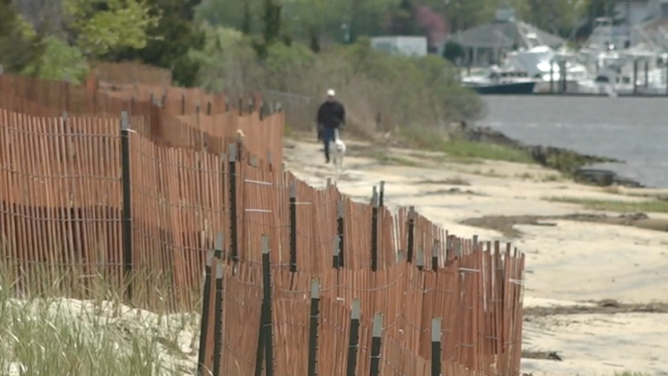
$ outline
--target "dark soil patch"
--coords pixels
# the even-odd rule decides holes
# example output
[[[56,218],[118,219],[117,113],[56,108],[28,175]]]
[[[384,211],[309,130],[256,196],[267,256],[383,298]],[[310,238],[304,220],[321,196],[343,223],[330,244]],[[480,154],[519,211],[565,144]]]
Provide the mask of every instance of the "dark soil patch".
[[[630,313],[668,313],[668,303],[657,303],[629,304],[621,303],[611,299],[601,300],[603,301],[589,302],[596,304],[593,306],[569,306],[547,307],[532,307],[524,308],[523,311],[526,321],[530,321],[530,316],[570,315],[568,314],[607,314]]]
[[[555,351],[522,351],[521,357],[525,359],[535,359],[544,360],[563,361],[562,357]]]
[[[468,186],[472,185],[467,181],[461,178],[449,178],[451,179],[435,180],[424,180],[418,181],[414,184],[424,185],[422,184],[441,185],[451,185]]]
[[[566,220],[606,224],[631,226],[639,228],[664,232],[668,231],[668,220],[656,219],[649,218],[645,213],[634,213],[632,214],[622,214],[618,216],[610,216],[602,214],[574,214],[558,216],[487,216],[476,218],[470,218],[459,222],[462,224],[477,227],[499,231],[506,237],[519,237],[523,234],[513,226],[518,225],[555,226],[558,224],[548,221],[561,220]]]
[[[452,194],[456,194],[473,195],[482,196],[483,194],[475,192],[471,190],[463,190],[457,187],[453,187],[453,188],[446,189],[442,189],[425,193],[424,196],[431,195]]]

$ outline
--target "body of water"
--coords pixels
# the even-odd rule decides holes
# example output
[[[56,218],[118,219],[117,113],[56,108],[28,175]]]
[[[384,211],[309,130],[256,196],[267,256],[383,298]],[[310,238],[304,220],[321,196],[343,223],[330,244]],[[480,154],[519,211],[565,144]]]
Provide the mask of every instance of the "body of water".
[[[601,166],[615,171],[620,175],[640,182],[650,187],[668,188],[668,97],[642,98],[533,96],[483,96],[486,106],[486,116],[476,124],[491,127],[526,144],[551,146],[567,148],[583,153],[609,157],[625,161],[623,164],[606,164]]]

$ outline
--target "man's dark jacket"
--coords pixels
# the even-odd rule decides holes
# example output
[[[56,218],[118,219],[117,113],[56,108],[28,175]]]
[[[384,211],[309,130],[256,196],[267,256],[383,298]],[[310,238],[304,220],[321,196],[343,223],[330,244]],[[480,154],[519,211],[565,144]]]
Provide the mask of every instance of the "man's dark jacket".
[[[340,125],[345,124],[345,110],[342,104],[336,100],[324,102],[320,107],[317,114],[317,121],[319,125],[323,125],[324,127],[333,128],[339,127]]]

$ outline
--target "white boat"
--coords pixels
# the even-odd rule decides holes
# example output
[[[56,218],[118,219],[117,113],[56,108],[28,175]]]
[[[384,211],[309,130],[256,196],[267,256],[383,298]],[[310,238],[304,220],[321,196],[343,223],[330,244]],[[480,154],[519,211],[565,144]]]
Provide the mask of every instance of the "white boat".
[[[580,58],[594,77],[593,82],[585,81],[580,83],[582,91],[603,92],[619,94],[631,94],[635,92],[639,94],[659,94],[666,93],[666,55],[638,28],[622,29],[612,25],[612,20],[608,18],[597,18],[594,31],[585,45],[579,52]]]
[[[530,94],[535,93],[535,86],[538,81],[530,77],[525,71],[501,68],[494,65],[487,69],[479,71],[478,74],[462,77],[462,85],[476,91],[481,94],[505,94],[509,95]]]
[[[536,92],[543,92],[560,91],[560,86],[563,82],[562,77],[562,66],[565,67],[566,90],[569,92],[578,92],[580,88],[580,81],[593,81],[593,79],[584,65],[577,62],[574,55],[565,51],[556,51],[548,46],[541,45],[524,50],[513,51],[507,55],[504,66],[510,69],[516,69],[526,71],[530,76],[540,80],[536,87]]]

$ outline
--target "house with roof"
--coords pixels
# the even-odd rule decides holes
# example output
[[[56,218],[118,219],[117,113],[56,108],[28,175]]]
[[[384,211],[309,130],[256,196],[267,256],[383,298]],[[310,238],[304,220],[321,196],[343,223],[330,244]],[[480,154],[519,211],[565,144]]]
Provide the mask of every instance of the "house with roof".
[[[496,12],[496,17],[493,22],[477,26],[467,30],[452,35],[450,40],[459,44],[463,47],[467,55],[466,64],[473,66],[487,66],[493,64],[498,64],[505,52],[525,48],[530,48],[541,45],[545,45],[555,49],[564,45],[566,41],[560,37],[541,30],[516,18],[514,9],[508,6],[499,8]]]

